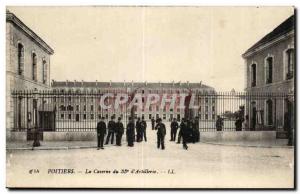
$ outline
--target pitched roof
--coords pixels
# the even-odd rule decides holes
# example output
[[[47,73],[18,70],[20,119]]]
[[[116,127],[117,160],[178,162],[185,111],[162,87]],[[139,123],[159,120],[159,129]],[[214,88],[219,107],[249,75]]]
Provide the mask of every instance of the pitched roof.
[[[170,83],[162,82],[148,82],[150,83],[144,82],[96,82],[76,81],[55,81],[53,80],[51,84],[52,88],[63,87],[69,88],[76,87],[97,88],[110,88],[108,87],[115,88],[131,87],[140,88],[154,88],[152,89],[159,88],[181,88],[200,89],[206,89],[213,90],[215,89],[211,87],[203,84],[199,82],[200,83],[190,83],[184,82],[186,83],[174,82],[168,82]]]
[[[33,31],[27,26],[14,14],[8,10],[6,10],[6,22],[10,22],[16,26],[20,29],[35,42],[43,49],[49,54],[53,54],[54,52],[54,50],[41,38]]]
[[[292,15],[278,26],[272,31],[266,35],[252,46],[246,51],[243,55],[254,50],[260,46],[269,42],[285,34],[286,34],[294,29],[295,24],[295,20],[294,15]]]

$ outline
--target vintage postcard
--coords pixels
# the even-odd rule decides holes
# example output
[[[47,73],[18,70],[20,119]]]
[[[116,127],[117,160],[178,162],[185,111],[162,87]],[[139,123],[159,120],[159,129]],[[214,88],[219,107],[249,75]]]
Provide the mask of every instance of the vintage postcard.
[[[112,188],[151,189],[156,188],[178,189],[263,188],[295,188],[295,94],[296,67],[295,52],[295,6],[243,7],[156,6],[6,6],[6,188]]]

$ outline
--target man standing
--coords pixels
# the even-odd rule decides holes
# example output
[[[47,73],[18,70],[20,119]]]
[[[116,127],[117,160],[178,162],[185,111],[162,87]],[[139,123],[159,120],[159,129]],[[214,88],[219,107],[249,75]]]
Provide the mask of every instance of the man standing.
[[[142,131],[141,126],[141,121],[139,116],[136,122],[136,142],[140,142],[141,140],[141,129]]]
[[[175,117],[171,123],[171,140],[169,141],[175,141],[176,140],[176,136],[178,128],[179,127],[177,121]]]
[[[166,133],[166,129],[164,124],[163,124],[161,119],[158,119],[158,123],[156,127],[157,131],[157,148],[159,149],[161,145],[161,149],[163,150],[165,149],[164,140]]]
[[[154,117],[151,118],[152,130],[156,129],[155,128],[155,121]]]
[[[109,141],[109,140],[111,136],[111,143],[112,145],[114,141],[115,125],[114,116],[111,116],[111,119],[108,124],[108,134],[107,136],[105,145],[107,145]]]
[[[124,127],[122,122],[121,121],[121,116],[120,118],[119,116],[118,121],[116,124],[116,144],[117,146],[121,146],[122,135],[124,134]]]
[[[133,147],[134,146],[134,142],[135,134],[134,132],[135,128],[133,119],[130,117],[129,116],[129,121],[127,125],[126,135],[128,144],[129,147]]]
[[[183,148],[187,150],[188,148],[187,144],[186,144],[190,134],[189,130],[188,121],[185,119],[184,119],[181,126],[181,131],[183,142]]]
[[[103,118],[102,116],[101,121],[100,120],[97,124],[97,148],[99,151],[100,147],[102,149],[104,149],[103,145],[104,141],[104,137],[106,133],[106,123],[104,121],[104,116]]]
[[[197,117],[196,116],[193,122],[193,136],[194,142],[198,142],[200,141],[200,137],[199,124],[199,118]]]
[[[216,127],[217,131],[222,131],[223,125],[223,120],[218,114],[216,122]]]
[[[147,124],[145,120],[144,121],[144,117],[142,117],[141,126],[141,141],[142,141],[144,137],[145,142],[147,142],[146,132]]]

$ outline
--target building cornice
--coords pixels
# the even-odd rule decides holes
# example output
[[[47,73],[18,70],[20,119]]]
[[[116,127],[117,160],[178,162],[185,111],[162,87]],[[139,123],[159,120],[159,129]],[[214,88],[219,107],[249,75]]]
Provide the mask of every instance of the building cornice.
[[[6,22],[10,22],[17,26],[18,27],[23,31],[24,31],[26,35],[27,35],[31,38],[42,48],[49,54],[53,54],[54,52],[54,50],[44,41],[35,33],[28,27],[18,18],[12,13],[8,11],[6,13]]]
[[[257,53],[258,52],[259,52],[270,47],[271,46],[292,36],[294,36],[294,30],[291,30],[291,31],[272,40],[261,45],[254,49],[243,54],[242,57],[245,58],[249,57]]]

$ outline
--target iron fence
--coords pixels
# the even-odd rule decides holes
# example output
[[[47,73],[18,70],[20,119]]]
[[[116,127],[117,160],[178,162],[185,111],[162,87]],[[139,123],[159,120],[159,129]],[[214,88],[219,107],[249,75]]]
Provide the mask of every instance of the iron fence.
[[[175,105],[171,107],[171,102],[167,102],[164,106],[161,106],[162,99],[146,108],[148,92],[141,93],[142,99],[142,107],[135,107],[133,112],[130,108],[130,103],[133,99],[132,93],[121,91],[129,96],[128,102],[120,104],[118,107],[113,106],[116,101],[118,92],[114,93],[103,101],[107,105],[111,104],[113,108],[104,109],[101,105],[101,99],[105,94],[105,92],[65,92],[49,90],[50,91],[16,91],[12,92],[13,109],[13,131],[30,131],[37,128],[39,131],[56,132],[82,132],[95,131],[96,125],[103,116],[108,123],[110,116],[121,117],[122,121],[126,126],[129,116],[134,112],[134,117],[144,117],[151,127],[151,118],[161,117],[167,125],[174,118],[181,119],[184,117],[191,119],[198,119],[200,131],[219,131],[260,130],[275,130],[284,129],[286,122],[292,122],[293,117],[294,105],[291,99],[293,96],[282,93],[258,93],[236,92],[214,92],[210,93],[192,92],[193,98],[189,100],[189,105],[184,108],[180,107],[180,95],[176,96],[175,101]],[[150,92],[156,94],[161,98],[165,92]],[[186,96],[192,95],[187,91]],[[168,92],[169,97],[174,93]]]

